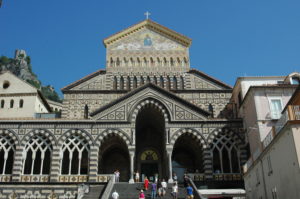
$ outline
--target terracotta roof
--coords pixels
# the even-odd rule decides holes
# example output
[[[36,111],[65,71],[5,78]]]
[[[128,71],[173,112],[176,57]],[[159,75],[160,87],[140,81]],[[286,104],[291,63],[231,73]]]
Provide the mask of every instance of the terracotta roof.
[[[108,37],[103,40],[103,43],[105,47],[110,43],[123,37],[128,35],[128,34],[132,33],[141,28],[145,26],[148,27],[154,27],[160,30],[166,34],[172,37],[176,37],[179,41],[187,46],[190,46],[192,40],[186,36],[168,28],[160,24],[149,19],[147,19],[140,22],[122,30]],[[120,34],[123,33],[125,34]]]
[[[92,78],[100,74],[102,74],[106,73],[106,70],[101,69],[84,77],[66,86],[61,89],[62,93],[63,92],[72,88]]]
[[[207,79],[212,81],[217,84],[226,88],[227,89],[231,89],[233,88],[229,85],[225,83],[210,76],[205,73],[202,72],[196,69],[192,69],[189,72],[189,73],[193,73],[201,76]]]

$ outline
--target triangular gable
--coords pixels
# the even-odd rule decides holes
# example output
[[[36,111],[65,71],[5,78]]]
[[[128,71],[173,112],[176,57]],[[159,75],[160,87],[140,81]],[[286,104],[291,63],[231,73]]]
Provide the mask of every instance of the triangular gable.
[[[207,80],[207,81],[212,83],[216,85],[217,86],[218,86],[223,89],[231,89],[233,88],[229,85],[225,84],[225,83],[210,76],[200,71],[195,69],[191,69],[189,72],[189,73],[194,74],[202,78],[203,79]]]
[[[66,86],[61,89],[62,92],[73,89],[75,87],[85,83],[86,82],[92,79],[93,78],[94,78],[101,74],[105,74],[107,72],[104,70],[99,70],[86,76]]]
[[[10,93],[37,93],[37,88],[36,88],[27,82],[20,78],[15,75],[9,71],[3,72],[5,73],[0,74],[0,82],[2,83],[1,86],[5,81],[8,82],[9,86],[7,89],[1,88],[1,93],[9,94]]]
[[[123,30],[105,39],[104,40],[103,42],[105,46],[106,47],[116,41],[140,30],[146,27],[154,31],[164,35],[167,37],[176,41],[187,47],[189,47],[191,44],[191,39],[166,27],[159,24],[153,21],[148,19],[141,22]]]
[[[135,90],[104,106],[90,114],[93,119],[101,121],[112,122],[128,122],[132,113],[139,104],[145,100],[153,99],[165,107],[170,117],[170,121],[185,121],[183,122],[192,121],[197,121],[206,120],[210,114],[206,111],[191,103],[151,83],[149,83]]]

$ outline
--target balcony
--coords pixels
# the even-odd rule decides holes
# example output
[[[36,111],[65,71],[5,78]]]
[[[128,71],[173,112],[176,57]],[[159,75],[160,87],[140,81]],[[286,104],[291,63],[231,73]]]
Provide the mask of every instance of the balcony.
[[[237,173],[222,173],[220,174],[213,174],[213,179],[217,181],[238,181],[243,180],[242,175],[243,174]]]

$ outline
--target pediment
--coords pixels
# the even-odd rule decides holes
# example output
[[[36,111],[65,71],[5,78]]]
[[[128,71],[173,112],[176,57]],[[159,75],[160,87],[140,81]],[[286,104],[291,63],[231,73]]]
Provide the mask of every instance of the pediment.
[[[136,33],[140,31],[144,31],[145,29],[152,30],[152,31],[160,34],[177,42],[186,47],[189,47],[191,44],[191,39],[170,29],[155,22],[151,20],[145,20],[141,22],[123,30],[103,40],[105,47],[107,47],[121,40],[128,39],[131,35]]]
[[[89,115],[95,120],[109,122],[130,122],[133,114],[137,112],[138,108],[139,108],[147,103],[152,103],[164,108],[171,122],[177,122],[200,121],[206,120],[209,115],[208,112],[165,90],[153,84],[149,83],[127,94],[105,106],[100,108]]]

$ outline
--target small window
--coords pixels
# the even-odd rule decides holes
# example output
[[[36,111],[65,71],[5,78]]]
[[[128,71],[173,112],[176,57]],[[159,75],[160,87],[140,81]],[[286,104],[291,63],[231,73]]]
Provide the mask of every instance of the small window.
[[[23,108],[24,100],[22,98],[19,102],[19,108]]]
[[[271,160],[270,156],[267,156],[268,172],[268,175],[271,175],[273,171],[272,168]]]
[[[5,102],[4,100],[1,100],[1,108],[4,108]]]
[[[270,99],[270,104],[271,118],[274,119],[279,119],[281,116],[282,106],[281,99]]]
[[[3,86],[4,89],[6,89],[10,86],[10,82],[8,81],[4,81]]]
[[[10,108],[13,108],[14,104],[14,100],[11,100],[10,103]]]

